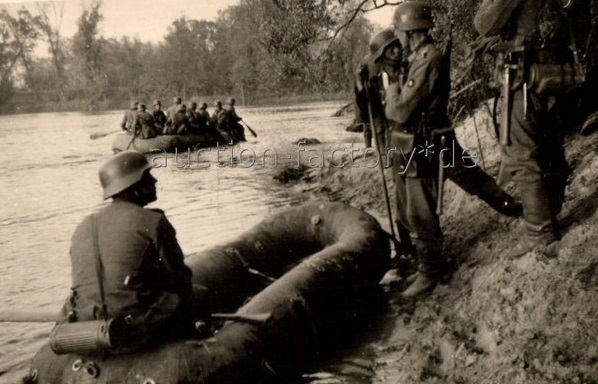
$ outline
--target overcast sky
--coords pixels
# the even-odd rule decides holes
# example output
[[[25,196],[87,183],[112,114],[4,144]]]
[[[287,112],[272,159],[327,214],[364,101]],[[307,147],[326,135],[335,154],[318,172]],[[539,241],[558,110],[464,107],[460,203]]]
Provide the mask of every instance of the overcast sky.
[[[223,10],[232,5],[238,4],[240,0],[103,0],[100,11],[104,18],[101,23],[101,35],[107,38],[127,36],[132,38],[137,37],[143,41],[159,42],[167,33],[167,27],[171,25],[173,21],[183,16],[190,19],[205,20],[215,20],[219,10]],[[83,0],[66,0],[64,1],[55,1],[56,5],[64,4],[64,12],[61,30],[62,36],[72,37],[77,30],[77,20],[81,16],[83,7]],[[368,14],[369,19],[383,27],[390,25],[392,13],[392,7],[388,7]],[[34,9],[33,1],[23,1],[19,2],[0,0],[0,8],[7,8],[12,15],[24,5],[28,8]]]

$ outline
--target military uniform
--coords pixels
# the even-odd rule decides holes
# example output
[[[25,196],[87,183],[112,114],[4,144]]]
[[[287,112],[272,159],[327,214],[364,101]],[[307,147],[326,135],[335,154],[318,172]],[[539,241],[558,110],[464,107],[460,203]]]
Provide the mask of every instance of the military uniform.
[[[448,71],[442,66],[443,56],[429,39],[411,53],[406,81],[402,88],[399,83],[390,84],[386,94],[386,116],[391,121],[390,147],[398,149],[393,154],[393,170],[395,174],[397,206],[398,217],[402,225],[412,233],[419,260],[419,270],[424,274],[436,278],[446,272],[446,262],[442,254],[443,238],[439,217],[436,212],[438,193],[438,137],[432,134],[433,130],[449,127],[450,123],[447,114],[449,87]]]
[[[183,108],[179,108],[179,110],[168,117],[166,124],[167,127],[166,132],[168,134],[184,134],[189,132],[190,123],[186,113]]]
[[[160,129],[164,129],[167,119],[166,114],[160,109],[154,109],[152,113],[154,120],[155,125]]]
[[[509,95],[511,105],[507,106],[510,130],[509,143],[502,146],[502,160],[504,169],[517,185],[521,196],[526,230],[526,235],[510,254],[514,257],[522,255],[536,246],[556,240],[557,216],[562,206],[567,178],[570,171],[565,158],[563,143],[564,130],[559,109],[565,95],[565,89],[546,91],[534,88],[527,77],[533,64],[554,64],[563,65],[573,62],[573,55],[569,48],[570,36],[566,18],[558,0],[521,0],[517,1],[497,0],[484,0],[475,17],[475,27],[482,36],[501,35],[504,51],[500,58],[522,56],[522,61],[509,63],[518,66],[511,73],[512,79]],[[498,69],[504,63],[499,59]]]
[[[137,126],[135,125],[137,112],[137,107],[135,106],[134,108],[130,108],[130,109],[126,111],[124,115],[120,125],[122,129],[123,130],[127,132],[128,134],[135,135],[136,133]]]
[[[377,63],[364,63],[368,73],[368,90],[364,88],[360,89],[356,86],[354,90],[357,109],[355,124],[363,124],[364,128],[364,139],[366,147],[372,147],[372,128],[369,121],[369,109],[371,111],[377,137],[380,142],[381,149],[381,153],[385,152],[387,147],[387,126],[386,119],[384,114],[385,86],[392,82],[398,82],[399,78],[391,77],[381,69],[381,65]],[[371,99],[368,100],[368,91]]]
[[[115,201],[95,215],[97,243],[101,260],[107,318],[123,318],[130,315],[130,324],[139,326],[132,328],[145,334],[129,336],[135,340],[151,337],[183,326],[189,326],[182,317],[191,291],[191,271],[184,263],[184,256],[176,238],[175,230],[162,211],[143,208],[136,204],[122,201]],[[63,310],[60,322],[71,321],[83,321],[101,318],[101,304],[95,264],[95,253],[93,239],[92,216],[88,216],[77,228],[73,236],[70,252],[72,267],[72,293]]]
[[[136,116],[136,120],[135,125],[139,127],[140,131],[140,134],[143,139],[147,139],[152,138],[158,135],[160,130],[155,126],[155,122],[152,114],[144,110],[145,111],[138,111]]]

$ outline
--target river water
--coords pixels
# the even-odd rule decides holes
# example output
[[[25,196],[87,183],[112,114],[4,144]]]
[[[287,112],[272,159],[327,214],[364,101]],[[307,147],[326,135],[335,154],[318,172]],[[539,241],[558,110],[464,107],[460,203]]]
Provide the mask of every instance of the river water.
[[[70,263],[68,253],[71,235],[77,225],[85,216],[103,207],[97,172],[99,165],[110,156],[113,135],[91,141],[90,134],[117,130],[123,112],[108,112],[99,114],[63,113],[0,116],[0,276],[0,306],[1,310],[58,311],[68,293],[70,282]],[[330,117],[340,106],[339,102],[280,108],[237,109],[239,113],[258,134],[256,139],[246,130],[247,142],[220,151],[214,150],[165,156],[157,154],[152,159],[157,167],[152,172],[157,179],[158,201],[150,206],[163,209],[177,230],[178,240],[186,254],[200,251],[209,246],[228,241],[250,228],[268,215],[306,198],[295,193],[287,186],[272,179],[287,164],[294,164],[300,156],[315,166],[334,148],[348,148],[361,143],[360,134],[344,131],[350,117]],[[52,323],[0,323],[0,383],[16,383],[27,370],[28,361],[46,340]],[[294,144],[302,138],[316,138],[323,144],[305,147]],[[323,379],[316,375],[312,382]]]

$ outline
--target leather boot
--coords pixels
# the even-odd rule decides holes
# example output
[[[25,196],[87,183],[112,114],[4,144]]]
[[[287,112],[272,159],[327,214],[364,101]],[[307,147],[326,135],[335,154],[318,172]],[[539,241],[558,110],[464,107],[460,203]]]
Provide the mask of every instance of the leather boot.
[[[441,278],[447,271],[447,264],[440,250],[436,249],[417,247],[419,262],[419,269],[414,280],[406,290],[402,292],[401,297],[408,299],[412,299],[423,295],[429,293],[434,289]]]
[[[415,281],[401,294],[403,298],[407,298],[410,299],[429,293],[434,289],[438,282],[438,279],[428,275],[418,272],[416,275]]]
[[[556,222],[550,194],[541,183],[536,182],[520,186],[522,201],[524,209],[523,213],[525,230],[524,235],[510,251],[507,257],[514,258],[520,257],[538,247],[547,245],[557,240],[556,231]]]
[[[546,246],[558,240],[557,236],[553,230],[543,229],[534,229],[532,230],[528,229],[524,235],[508,253],[508,257],[512,259],[520,257],[528,253],[541,246]],[[525,223],[526,227],[533,224]]]

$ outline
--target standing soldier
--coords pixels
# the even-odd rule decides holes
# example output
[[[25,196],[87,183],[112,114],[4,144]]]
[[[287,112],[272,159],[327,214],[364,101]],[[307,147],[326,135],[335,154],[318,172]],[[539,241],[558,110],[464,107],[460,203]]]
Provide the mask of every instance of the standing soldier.
[[[405,69],[402,60],[402,45],[392,30],[385,30],[374,36],[370,43],[370,53],[366,58],[367,67],[361,66],[356,83],[356,90],[361,90],[357,95],[356,101],[359,108],[359,114],[364,122],[369,120],[369,108],[377,131],[381,138],[381,146],[386,147],[387,137],[392,135],[388,130],[388,125],[393,125],[392,121],[387,122],[384,110],[386,89],[392,84],[398,83],[395,87],[404,86],[403,81]],[[452,159],[452,166],[445,167],[444,171],[447,177],[467,193],[477,196],[498,212],[506,216],[517,217],[521,215],[522,208],[520,203],[502,189],[491,176],[486,173],[472,160],[470,155],[461,146],[454,136],[450,136],[452,141],[444,150],[445,156]],[[399,219],[397,223],[399,239],[407,253],[412,252],[412,245],[408,231],[403,222]],[[396,177],[403,177],[404,170],[396,168]],[[366,93],[362,85],[367,81],[370,90]],[[405,207],[397,207],[397,212],[401,211]],[[399,88],[393,88],[393,92],[399,92]]]
[[[393,161],[393,169],[395,176],[397,205],[399,222],[412,233],[418,260],[418,270],[415,280],[401,295],[406,298],[413,298],[433,290],[442,277],[448,273],[448,264],[443,254],[443,233],[440,226],[439,212],[437,211],[442,182],[439,177],[442,165],[439,160],[442,146],[450,147],[455,138],[447,112],[450,86],[449,68],[443,55],[436,47],[428,32],[434,25],[430,5],[420,1],[410,1],[399,4],[395,10],[393,22],[397,35],[403,47],[411,52],[408,61],[408,68],[405,84],[395,83],[389,86],[386,93],[386,115],[391,125],[390,146],[397,149]]]
[[[138,132],[136,132],[138,127],[135,125],[138,106],[138,101],[131,101],[129,109],[125,113],[122,120],[120,125],[122,130],[127,132],[129,134],[134,136]]]
[[[483,36],[501,36],[503,50],[497,59],[503,101],[500,134],[503,166],[518,186],[522,201],[525,233],[509,253],[509,257],[519,257],[539,246],[547,245],[557,240],[557,217],[562,207],[567,179],[570,171],[564,155],[563,138],[564,134],[559,107],[568,88],[579,81],[576,63],[576,52],[570,48],[573,44],[566,15],[559,0],[484,0],[475,16],[474,22],[477,30]]]
[[[392,30],[384,30],[373,37],[369,45],[370,52],[364,59],[364,63],[359,67],[354,88],[357,108],[356,122],[363,124],[364,139],[366,148],[372,147],[373,131],[378,139],[374,138],[374,144],[379,142],[380,146],[378,150],[382,157],[387,145],[386,134],[386,124],[383,105],[385,88],[390,83],[398,82],[400,73],[402,58],[402,46]],[[373,122],[369,121],[369,114],[371,110]],[[371,127],[371,122],[376,127]]]

